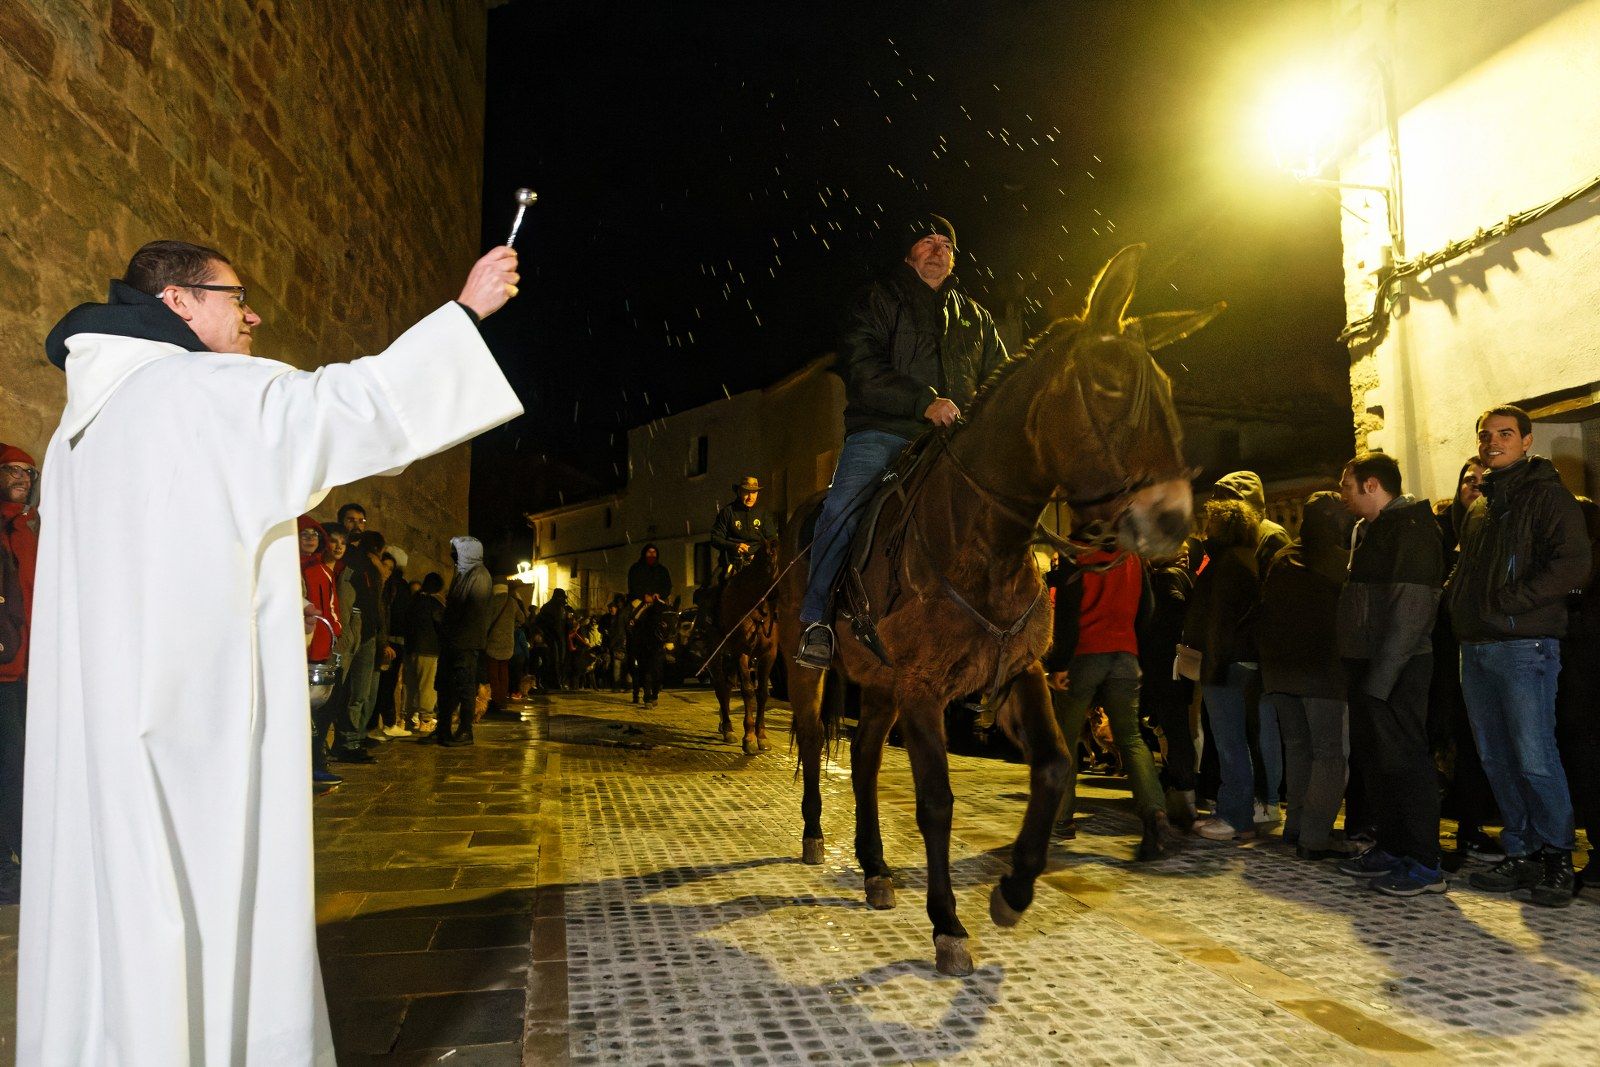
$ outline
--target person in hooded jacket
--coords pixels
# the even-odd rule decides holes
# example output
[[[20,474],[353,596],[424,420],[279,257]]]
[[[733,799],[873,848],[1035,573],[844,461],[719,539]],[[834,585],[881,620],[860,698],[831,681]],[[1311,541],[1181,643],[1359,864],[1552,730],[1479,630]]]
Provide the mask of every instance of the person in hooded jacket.
[[[1276,708],[1271,700],[1264,700],[1260,687],[1260,674],[1250,675],[1246,695],[1246,724],[1254,775],[1255,805],[1254,820],[1258,823],[1276,823],[1279,815],[1279,796],[1283,780],[1283,749]],[[1250,507],[1259,520],[1254,551],[1257,574],[1264,580],[1278,552],[1291,542],[1290,536],[1284,527],[1267,517],[1264,485],[1259,475],[1251,471],[1237,471],[1219,478],[1211,493],[1213,499],[1238,500]]]
[[[545,639],[546,663],[546,676],[544,680],[547,688],[558,691],[565,686],[567,647],[567,599],[565,589],[556,588],[546,603],[539,608],[535,618],[536,627]]]
[[[435,743],[447,746],[473,745],[473,715],[477,694],[479,661],[487,645],[491,619],[492,579],[483,562],[484,554],[481,543],[471,536],[458,536],[451,541],[455,573],[446,601],[441,628],[441,656],[438,679],[439,698],[436,710],[436,727],[432,737]]]
[[[527,610],[520,598],[504,583],[495,583],[492,589],[491,620],[485,652],[488,668],[487,672],[491,693],[491,710],[500,710],[511,698],[511,661],[516,651],[516,632],[527,620]]]
[[[13,445],[0,446],[0,551],[7,555],[16,581],[12,593],[20,595],[20,603],[9,604],[16,632],[12,647],[0,648],[0,904],[18,902],[21,868],[11,859],[22,855],[23,772],[25,749],[28,649],[33,608],[39,527],[36,493],[39,473],[30,454]]]
[[[1526,412],[1511,404],[1488,409],[1477,421],[1478,452],[1489,468],[1480,485],[1483,496],[1469,508],[1461,531],[1460,554],[1448,588],[1452,625],[1462,644],[1462,687],[1481,758],[1503,818],[1502,842],[1507,858],[1489,871],[1471,875],[1473,887],[1496,893],[1528,888],[1535,904],[1560,907],[1570,903],[1573,889],[1572,853],[1576,846],[1572,805],[1556,742],[1555,706],[1561,644],[1569,623],[1568,599],[1587,581],[1593,561],[1582,512],[1551,462],[1532,453],[1532,422]]]
[[[664,599],[672,595],[673,584],[671,574],[667,567],[659,561],[659,551],[655,543],[647,543],[641,549],[638,560],[630,566],[627,576],[627,592],[630,600],[634,599],[647,601],[654,597]]]
[[[1252,687],[1259,691],[1259,670],[1254,633],[1254,617],[1260,589],[1255,550],[1260,519],[1256,511],[1238,499],[1212,499],[1205,504],[1206,565],[1198,576],[1185,617],[1183,643],[1201,653],[1200,681],[1210,739],[1218,755],[1221,777],[1214,814],[1194,824],[1194,833],[1212,840],[1249,840],[1255,837],[1252,800],[1254,777],[1247,734],[1247,693]]]
[[[1277,552],[1263,583],[1257,625],[1257,640],[1263,690],[1278,712],[1286,757],[1286,806],[1283,836],[1302,859],[1317,860],[1344,856],[1331,835],[1345,789],[1349,744],[1344,670],[1338,655],[1337,622],[1339,596],[1348,570],[1348,514],[1337,492],[1312,493],[1305,504],[1299,539]]]

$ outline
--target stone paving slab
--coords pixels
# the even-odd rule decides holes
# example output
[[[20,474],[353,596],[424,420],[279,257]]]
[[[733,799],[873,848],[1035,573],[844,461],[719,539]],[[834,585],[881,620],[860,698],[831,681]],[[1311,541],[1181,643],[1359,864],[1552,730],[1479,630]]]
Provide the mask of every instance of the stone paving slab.
[[[559,991],[560,967],[535,965],[528,1030],[543,1057],[563,1052],[574,1063],[1016,1062],[1021,1063],[1593,1063],[1600,1026],[1600,910],[1582,901],[1559,913],[1457,887],[1449,895],[1402,901],[1373,894],[1327,865],[1306,865],[1274,841],[1246,848],[1197,842],[1157,865],[1130,862],[1138,831],[1119,784],[1079,790],[1089,815],[1077,840],[1056,846],[1035,904],[1015,930],[996,930],[987,919],[986,894],[1004,867],[1025,799],[1026,769],[990,758],[951,757],[957,801],[953,869],[961,915],[976,940],[977,973],[963,980],[936,975],[922,896],[926,883],[905,753],[888,750],[881,785],[885,848],[900,888],[897,910],[867,910],[850,844],[853,825],[846,751],[837,754],[824,779],[826,862],[818,868],[799,864],[799,787],[780,721],[773,752],[749,757],[711,737],[716,715],[703,695],[675,694],[647,713],[602,695],[552,697],[544,743],[553,751],[544,811],[559,818],[567,981]]]

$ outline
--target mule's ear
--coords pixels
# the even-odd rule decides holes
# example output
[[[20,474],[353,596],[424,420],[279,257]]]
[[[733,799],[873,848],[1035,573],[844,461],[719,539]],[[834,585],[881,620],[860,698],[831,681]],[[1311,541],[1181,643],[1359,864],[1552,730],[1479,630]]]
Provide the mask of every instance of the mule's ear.
[[[1136,321],[1142,330],[1147,350],[1153,352],[1170,344],[1186,338],[1204,327],[1227,307],[1226,302],[1218,302],[1210,307],[1197,311],[1179,311],[1155,313],[1139,317]]]
[[[1085,320],[1091,326],[1104,332],[1113,333],[1119,330],[1123,315],[1131,301],[1137,278],[1139,264],[1146,247],[1143,243],[1126,246],[1111,259],[1096,279],[1089,297]]]

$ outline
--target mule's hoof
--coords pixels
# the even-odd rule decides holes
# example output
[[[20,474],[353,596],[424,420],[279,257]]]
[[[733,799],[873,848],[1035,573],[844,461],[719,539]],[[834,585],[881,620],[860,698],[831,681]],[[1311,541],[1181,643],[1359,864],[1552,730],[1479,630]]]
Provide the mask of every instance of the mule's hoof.
[[[746,755],[755,755],[759,751],[756,739],[753,735],[747,735],[743,740],[743,750]]]
[[[721,731],[721,738],[724,743],[733,744],[736,738],[735,733],[730,729]]]
[[[812,838],[803,838],[803,845],[802,862],[809,865],[820,865],[824,859],[824,839],[820,837]]]
[[[766,736],[764,734],[758,735],[757,742],[758,749],[763,752],[770,750],[770,745]]]
[[[995,925],[1004,928],[1013,927],[1019,923],[1022,917],[1022,913],[1013,908],[1005,899],[998,882],[992,890],[990,897],[990,912],[991,918]]]
[[[875,910],[887,910],[895,907],[895,894],[892,876],[880,876],[868,877],[865,882],[866,898],[869,907]]]
[[[951,935],[935,935],[936,957],[936,970],[941,975],[963,977],[973,973],[974,965],[968,946],[968,939]]]

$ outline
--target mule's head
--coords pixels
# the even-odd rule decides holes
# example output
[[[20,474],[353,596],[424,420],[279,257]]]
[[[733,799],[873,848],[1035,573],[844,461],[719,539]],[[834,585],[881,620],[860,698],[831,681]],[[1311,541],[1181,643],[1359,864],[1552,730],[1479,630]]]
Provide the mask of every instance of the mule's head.
[[[1098,275],[1081,318],[1056,321],[1034,342],[1032,358],[1041,359],[1048,378],[1030,406],[1027,430],[1035,452],[1080,522],[1113,524],[1118,546],[1147,557],[1159,557],[1175,551],[1189,531],[1192,503],[1189,468],[1182,453],[1182,431],[1173,405],[1171,382],[1150,353],[1197,331],[1223,309],[1222,303],[1198,312],[1165,312],[1137,318],[1124,318],[1134,291],[1143,245],[1134,245],[1120,251]]]

